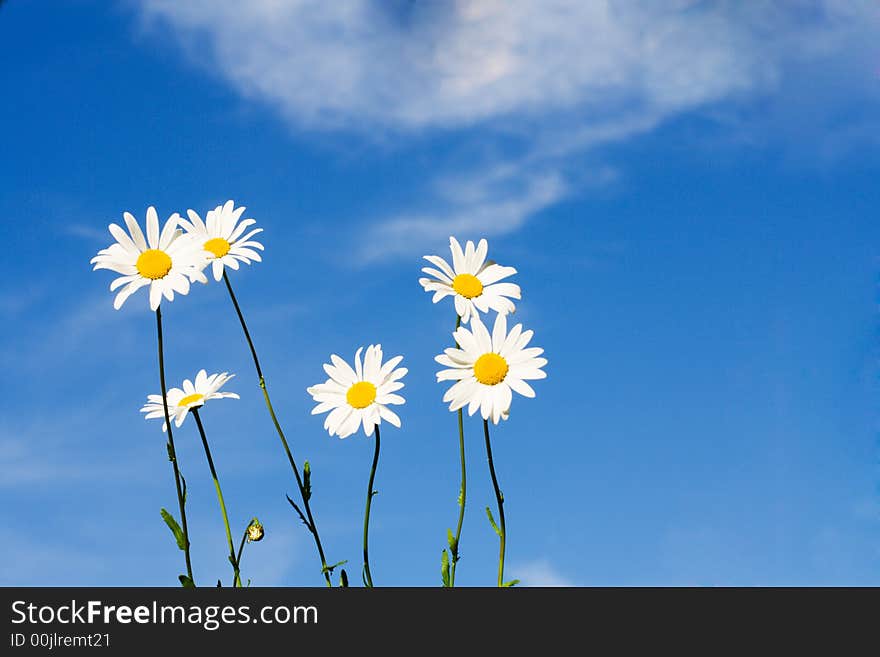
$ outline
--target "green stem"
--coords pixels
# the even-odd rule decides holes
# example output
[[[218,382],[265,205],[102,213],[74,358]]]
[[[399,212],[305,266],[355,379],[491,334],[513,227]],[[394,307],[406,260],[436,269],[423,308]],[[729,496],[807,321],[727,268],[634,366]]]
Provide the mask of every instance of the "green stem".
[[[452,560],[450,572],[450,587],[454,587],[455,581],[456,566],[459,559],[459,547],[465,511],[466,495],[466,468],[463,423],[463,409],[458,409],[459,444],[461,471],[461,480],[459,502],[459,511],[458,522],[454,542],[454,547],[451,547],[451,554]],[[460,316],[456,315],[456,331],[460,326],[461,320]],[[460,347],[456,340],[456,348]]]
[[[498,571],[498,586],[503,587],[503,576],[505,555],[506,539],[506,529],[503,503],[504,499],[503,495],[499,487],[494,466],[490,440],[488,419],[483,421],[486,448],[489,468],[494,489],[498,506],[500,529],[500,551]]]
[[[250,526],[249,524],[247,529],[246,528],[242,536],[238,551],[236,558],[236,562],[240,565],[244,547],[248,536],[248,529]]]
[[[363,542],[364,576],[364,580],[367,587],[373,587],[373,583],[370,570],[368,551],[368,536],[371,505],[372,497],[377,493],[373,489],[375,475],[379,458],[380,444],[380,435],[378,423],[375,427],[375,446],[368,486],[364,523]]]
[[[282,429],[275,414],[269,395],[266,384],[255,348],[239,305],[225,270],[223,276],[227,289],[248,343],[259,379],[259,383],[266,405],[287,457],[294,474],[299,492],[305,509],[308,521],[307,527],[313,536],[318,551],[322,566],[322,571],[328,587],[332,587],[331,577],[317,528],[310,508],[309,499],[305,491],[300,473]]]
[[[164,361],[163,336],[161,314],[161,306],[156,308],[158,348],[158,359],[161,390],[165,420],[168,437],[168,454],[172,463],[181,518],[181,522],[185,545],[184,550],[187,574],[190,580],[194,584],[190,553],[190,543],[188,533],[187,519],[185,511],[185,501],[173,438],[172,425],[168,408]]]
[[[233,587],[241,587],[240,572],[240,567],[236,556],[229,523],[227,511],[219,481],[202,422],[197,408],[193,408],[191,411],[197,424],[215,487],[219,503],[223,518],[230,555],[230,561],[233,568],[234,574]]]

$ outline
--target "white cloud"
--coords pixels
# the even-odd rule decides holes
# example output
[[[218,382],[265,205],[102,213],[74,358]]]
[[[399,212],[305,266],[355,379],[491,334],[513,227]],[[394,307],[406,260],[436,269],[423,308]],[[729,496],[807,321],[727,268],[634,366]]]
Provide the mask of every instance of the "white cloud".
[[[764,87],[778,79],[785,57],[821,54],[836,45],[836,39],[862,27],[861,20],[870,17],[870,3],[843,0],[739,3],[658,0],[587,2],[579,0],[463,0],[447,3],[395,3],[360,0],[328,3],[315,0],[253,0],[246,2],[144,0],[145,16],[163,19],[178,31],[193,53],[204,47],[219,72],[245,95],[271,101],[289,118],[306,125],[366,127],[370,124],[399,128],[464,125],[491,118],[583,109],[591,120],[636,104],[672,112]]]
[[[299,124],[370,129],[375,125],[406,129],[459,126],[506,116],[544,115],[549,111],[582,110],[587,124],[635,106],[670,113],[774,85],[788,60],[820,57],[876,33],[879,18],[875,4],[866,0],[807,0],[735,2],[701,2],[697,0],[642,0],[591,2],[576,0],[463,0],[447,3],[398,3],[361,0],[328,3],[315,0],[188,1],[143,0],[143,13],[172,25],[192,53],[207,53],[218,72],[246,96],[265,99]]]
[[[4,559],[0,560],[0,586],[85,586],[107,581],[108,575],[113,575],[113,564],[108,563],[107,555],[78,549],[72,549],[70,545],[53,545],[46,541],[35,541],[28,537],[19,535],[5,546]]]
[[[409,251],[462,225],[494,234],[514,230],[533,214],[582,188],[567,171],[571,158],[599,144],[631,138],[681,114],[773,96],[784,88],[787,74],[817,80],[814,64],[843,57],[853,69],[870,71],[869,47],[880,34],[880,12],[870,0],[755,0],[748,2],[684,0],[518,0],[462,0],[440,3],[353,0],[327,3],[314,0],[188,1],[144,0],[140,6],[148,23],[170,27],[190,56],[223,78],[244,97],[270,104],[297,129],[318,129],[413,138],[438,130],[465,132],[476,127],[481,140],[514,136],[524,142],[521,156],[500,155],[469,163],[462,175],[485,180],[481,171],[507,165],[506,186],[485,182],[485,197],[472,202],[435,195],[436,208],[399,211],[377,222],[365,259],[400,253],[406,239]],[[438,170],[435,189],[450,173]],[[817,97],[825,92],[814,83]]]
[[[70,223],[63,225],[62,232],[72,236],[81,238],[98,243],[108,242],[108,236],[107,230],[102,230],[86,224]]]
[[[519,586],[530,587],[570,587],[577,585],[563,574],[559,573],[555,567],[551,565],[549,561],[543,559],[516,565],[508,570],[514,575],[513,576],[521,580]]]
[[[511,232],[522,225],[527,217],[554,203],[567,193],[567,184],[558,172],[526,173],[518,171],[499,180],[484,175],[472,176],[466,181],[460,180],[463,189],[443,192],[435,202],[441,208],[427,213],[409,212],[385,219],[374,228],[370,239],[362,245],[360,255],[366,263],[391,255],[419,255],[418,250],[422,244],[446,242],[449,235],[470,236],[489,236]],[[438,186],[453,185],[457,177],[438,179]]]

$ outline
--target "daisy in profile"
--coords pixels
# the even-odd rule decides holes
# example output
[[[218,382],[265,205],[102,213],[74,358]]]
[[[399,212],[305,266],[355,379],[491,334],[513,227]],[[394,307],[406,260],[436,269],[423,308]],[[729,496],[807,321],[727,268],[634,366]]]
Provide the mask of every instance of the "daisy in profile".
[[[180,224],[186,232],[190,236],[204,249],[211,264],[214,279],[219,282],[222,278],[226,265],[236,271],[239,267],[239,261],[249,265],[252,261],[261,262],[261,255],[254,249],[265,250],[262,244],[250,239],[255,235],[263,231],[262,227],[244,232],[257,222],[250,218],[239,221],[246,208],[244,206],[235,208],[233,200],[228,200],[223,206],[219,206],[208,212],[205,223],[193,209],[186,211],[190,221],[181,218]]]
[[[178,228],[179,214],[175,213],[168,218],[160,233],[158,216],[155,208],[151,206],[146,211],[146,238],[134,216],[127,212],[123,215],[128,233],[115,223],[109,224],[109,231],[117,241],[107,248],[100,251],[91,261],[95,269],[108,269],[122,275],[111,282],[110,291],[120,290],[114,299],[114,308],[118,310],[132,294],[143,287],[149,286],[149,300],[151,311],[157,311],[163,297],[172,302],[175,292],[184,295],[188,294],[191,281],[208,282],[202,271],[205,265],[205,256],[201,246],[185,236]]]
[[[477,316],[472,317],[470,328],[460,327],[452,334],[460,348],[446,348],[445,353],[435,357],[436,362],[448,368],[437,373],[437,382],[449,380],[457,382],[444,394],[443,401],[450,403],[450,411],[455,411],[466,406],[471,416],[479,409],[484,420],[491,420],[495,424],[508,417],[513,391],[530,398],[535,397],[535,392],[526,381],[546,378],[546,373],[541,369],[548,363],[545,358],[539,357],[543,352],[543,348],[526,348],[533,335],[532,330],[522,331],[522,324],[516,324],[508,334],[506,316],[498,313],[491,334]]]
[[[209,400],[226,398],[239,399],[239,395],[231,392],[221,392],[220,389],[234,376],[224,372],[208,376],[206,370],[201,369],[196,376],[194,382],[188,379],[183,380],[182,388],[171,388],[167,394],[167,401],[170,415],[174,420],[174,426],[180,427],[190,411],[200,408]],[[145,419],[152,419],[164,417],[164,405],[161,395],[149,394],[147,402],[140,411],[145,414]],[[163,425],[163,431],[167,431],[167,425]]]
[[[382,418],[399,429],[401,423],[399,417],[387,406],[404,404],[404,398],[394,393],[405,386],[400,380],[407,373],[407,369],[396,367],[402,360],[402,356],[396,356],[383,364],[381,345],[370,345],[366,350],[362,364],[361,359],[362,347],[356,351],[354,369],[337,355],[331,355],[331,364],[324,364],[324,369],[330,378],[325,383],[310,387],[306,390],[318,404],[312,411],[312,415],[330,411],[323,425],[330,435],[337,434],[341,439],[351,435],[362,425],[365,435],[373,433],[375,445],[373,458],[368,483],[364,520],[363,569],[362,573],[365,586],[373,587],[368,554],[368,532],[372,498],[376,493],[373,488],[380,449],[380,426]]]
[[[168,412],[173,414],[175,426],[179,428],[188,414],[192,412],[200,435],[210,472],[214,481],[218,502],[225,528],[230,563],[233,569],[233,587],[241,587],[240,566],[240,558],[235,551],[225,502],[213,459],[199,410],[208,400],[226,398],[240,398],[236,393],[220,392],[220,388],[234,376],[225,372],[208,376],[203,368],[196,374],[195,382],[185,379],[181,388],[171,388],[166,396]],[[146,413],[145,419],[159,418],[165,416],[165,405],[161,395],[148,395],[148,402],[140,411]],[[164,431],[168,426],[163,426]]]
[[[355,353],[354,368],[337,355],[331,355],[331,364],[324,364],[324,370],[330,378],[324,383],[308,387],[307,391],[318,404],[312,411],[312,415],[329,412],[323,426],[330,434],[345,438],[353,434],[362,426],[365,434],[370,435],[383,419],[396,427],[401,427],[400,418],[387,406],[404,404],[404,398],[395,393],[405,385],[399,380],[407,374],[407,368],[396,368],[404,357],[398,355],[382,364],[382,345],[370,345],[365,351],[363,364],[361,360],[362,347]]]
[[[452,260],[451,266],[441,257],[433,254],[423,258],[436,267],[426,267],[421,270],[433,278],[420,278],[419,282],[426,291],[435,293],[432,302],[436,303],[447,296],[453,296],[456,312],[463,322],[468,322],[472,316],[492,310],[500,314],[514,313],[515,306],[511,299],[521,299],[521,293],[518,285],[500,281],[516,273],[516,269],[499,265],[486,259],[488,251],[488,242],[482,238],[476,247],[472,241],[467,241],[464,250],[454,237],[449,237]]]

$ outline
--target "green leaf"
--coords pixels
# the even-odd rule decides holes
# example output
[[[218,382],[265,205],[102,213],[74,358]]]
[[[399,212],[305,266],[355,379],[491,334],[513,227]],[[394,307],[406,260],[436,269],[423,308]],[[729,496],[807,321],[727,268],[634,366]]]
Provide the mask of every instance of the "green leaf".
[[[184,588],[196,588],[193,580],[186,575],[181,574],[178,578]]]
[[[520,583],[520,579],[516,579],[503,583],[502,587],[513,587]]]
[[[303,496],[304,500],[309,500],[311,497],[311,481],[310,483],[311,470],[309,461],[305,461],[303,471]]]
[[[462,490],[461,489],[457,499],[457,503],[459,507],[463,506],[464,502],[464,491]]]
[[[443,587],[447,588],[451,588],[449,559],[447,551],[445,548],[442,552],[441,561],[441,575],[442,579]]]
[[[183,502],[185,505],[187,498],[187,486],[186,481],[182,473],[180,473],[180,477],[182,482],[182,496]]]
[[[170,461],[174,462],[175,458],[174,450],[169,440],[166,444],[167,452],[169,461]]]
[[[321,569],[322,574],[327,573],[332,574],[335,569],[336,568],[347,563],[347,560],[343,560],[331,565],[326,566]]]
[[[289,495],[286,495],[287,500],[297,513],[303,523],[307,528],[310,532],[314,533],[314,530],[297,504],[291,499]]]
[[[498,536],[501,537],[502,535],[501,531],[497,525],[494,519],[491,510],[487,505],[486,511],[489,521],[492,527]]]
[[[340,572],[340,587],[347,588],[349,587],[349,582],[347,574],[344,568]]]
[[[166,509],[162,508],[160,512],[163,519],[166,524],[171,530],[176,540],[178,546],[180,550],[185,551],[186,549],[186,538],[183,533],[183,532],[175,519]]]
[[[457,542],[455,537],[453,534],[451,529],[447,529],[447,539],[450,551],[453,556],[457,554]]]

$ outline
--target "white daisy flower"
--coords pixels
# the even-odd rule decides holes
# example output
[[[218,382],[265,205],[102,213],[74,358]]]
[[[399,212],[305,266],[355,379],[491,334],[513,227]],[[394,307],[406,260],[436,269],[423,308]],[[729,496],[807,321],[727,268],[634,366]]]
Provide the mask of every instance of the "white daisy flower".
[[[512,283],[499,281],[516,273],[516,269],[499,265],[490,260],[486,260],[488,245],[486,239],[481,239],[475,248],[473,241],[467,240],[464,251],[455,237],[450,237],[450,246],[453,262],[451,267],[444,259],[436,255],[429,255],[423,257],[437,268],[426,267],[421,270],[434,278],[420,278],[419,282],[427,292],[434,292],[433,303],[453,294],[456,312],[465,323],[479,312],[486,313],[491,309],[498,313],[503,314],[514,312],[515,307],[511,299],[521,299],[520,287]]]
[[[226,398],[239,399],[239,394],[219,391],[235,375],[230,375],[226,372],[209,375],[202,369],[197,373],[194,383],[188,379],[183,381],[182,388],[173,388],[168,390],[167,398],[169,417],[173,418],[175,427],[180,427],[191,409],[202,407],[209,400]],[[164,418],[164,407],[161,394],[149,394],[147,403],[142,407],[141,412],[146,413],[145,419]],[[167,431],[167,424],[163,423],[163,431]]]
[[[450,403],[450,411],[456,411],[466,405],[471,416],[479,409],[483,418],[497,424],[499,420],[508,418],[513,391],[530,398],[535,397],[535,392],[525,380],[546,379],[546,374],[541,368],[547,364],[547,359],[539,357],[543,352],[542,348],[526,348],[533,335],[532,330],[522,331],[522,324],[516,324],[508,334],[506,316],[500,313],[496,318],[491,337],[486,327],[476,315],[471,319],[470,329],[459,327],[452,335],[461,348],[446,348],[445,353],[435,357],[436,362],[449,368],[437,373],[437,381],[452,380],[457,382],[444,394],[443,401]]]
[[[205,223],[196,212],[191,209],[187,211],[190,222],[181,218],[180,223],[184,230],[202,246],[211,263],[213,275],[216,281],[221,281],[225,265],[237,271],[241,262],[251,265],[251,261],[261,262],[261,256],[254,249],[264,250],[264,245],[249,238],[261,232],[263,228],[257,228],[245,233],[246,229],[257,222],[250,218],[238,222],[246,207],[235,208],[233,200],[228,200],[226,204],[208,212]]]
[[[128,233],[115,223],[109,224],[109,231],[117,241],[109,247],[100,251],[91,261],[95,269],[108,269],[123,275],[114,280],[109,287],[111,291],[121,288],[114,301],[114,308],[118,310],[131,295],[142,287],[150,285],[149,300],[151,310],[157,311],[163,296],[169,301],[173,301],[175,291],[186,296],[193,281],[208,282],[202,271],[205,264],[205,258],[200,246],[178,230],[179,214],[175,213],[169,217],[160,233],[158,217],[155,207],[150,206],[146,213],[146,240],[135,217],[126,211],[123,216],[128,229]]]
[[[323,364],[324,369],[330,378],[324,383],[309,387],[307,391],[318,404],[312,411],[313,415],[330,411],[323,425],[331,436],[335,434],[342,438],[352,435],[362,425],[365,434],[369,436],[382,419],[399,428],[401,424],[400,418],[387,406],[405,404],[404,398],[394,393],[405,386],[398,380],[407,374],[407,368],[395,368],[402,360],[403,356],[397,356],[382,364],[382,345],[370,345],[366,350],[362,365],[361,360],[362,347],[356,351],[354,369],[340,357],[334,354],[330,356],[332,364]]]

